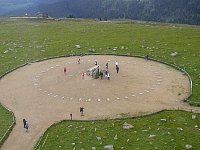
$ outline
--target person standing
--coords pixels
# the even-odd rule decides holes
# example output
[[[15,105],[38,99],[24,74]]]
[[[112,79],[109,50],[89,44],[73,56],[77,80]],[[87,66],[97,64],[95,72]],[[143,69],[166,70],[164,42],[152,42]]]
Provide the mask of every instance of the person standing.
[[[95,65],[97,65],[97,60],[95,60]]]
[[[26,121],[25,127],[26,131],[27,132],[28,132],[29,126],[28,122]]]
[[[79,65],[80,63],[80,58],[78,56],[78,61],[77,61]]]
[[[107,76],[108,80],[110,80],[110,73],[108,71]]]
[[[70,114],[70,118],[72,121],[72,114]]]
[[[103,72],[101,70],[100,73],[101,79],[103,79]]]
[[[64,67],[64,72],[66,75],[66,67]]]
[[[118,75],[119,70],[119,66],[116,66],[116,69]]]
[[[24,118],[23,121],[23,125],[25,129],[26,124],[26,120]]]
[[[116,60],[115,63],[116,69],[119,65],[117,61]]]
[[[83,71],[82,75],[82,79],[84,79],[85,73]]]
[[[108,69],[108,61],[106,64],[106,69]]]
[[[149,60],[149,55],[146,55],[144,58],[146,61]]]
[[[83,112],[84,108],[82,107],[80,107],[80,112],[82,117],[83,116]]]

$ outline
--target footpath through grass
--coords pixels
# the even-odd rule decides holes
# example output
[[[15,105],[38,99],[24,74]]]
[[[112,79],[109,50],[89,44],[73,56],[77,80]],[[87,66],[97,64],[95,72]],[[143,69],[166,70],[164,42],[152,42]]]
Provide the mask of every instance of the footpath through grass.
[[[200,150],[200,144],[199,140],[200,134],[200,114],[194,114],[189,112],[179,111],[165,111],[160,113],[146,117],[137,118],[133,119],[111,120],[99,121],[64,121],[48,129],[48,130],[44,135],[37,148],[41,150],[47,150],[63,149],[72,150],[74,147],[79,150],[83,149],[88,150],[92,148],[92,147],[96,147],[96,150],[102,150],[104,146],[109,144],[113,145],[116,150],[124,149],[125,150],[151,150],[155,149],[162,150],[180,150],[185,149],[186,144],[192,145],[194,150]],[[133,128],[129,129],[123,129],[123,125],[125,122],[134,126]],[[192,115],[196,115],[196,119],[192,119]]]

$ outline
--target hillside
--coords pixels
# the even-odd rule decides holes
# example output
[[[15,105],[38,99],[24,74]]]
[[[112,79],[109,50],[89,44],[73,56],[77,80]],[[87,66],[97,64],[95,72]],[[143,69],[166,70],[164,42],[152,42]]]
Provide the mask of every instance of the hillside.
[[[41,2],[37,0],[30,0],[26,2],[23,0],[21,0],[21,3],[15,4],[17,3],[12,0],[9,1],[13,1],[10,5],[9,3],[5,1],[0,3],[5,5],[0,5],[0,16],[14,16],[23,15],[26,13],[34,15],[38,12],[47,13],[53,17],[67,17],[71,16],[81,18],[90,18],[113,19],[117,19],[122,18],[138,20],[153,21],[165,22],[174,23],[195,24],[200,25],[200,0],[180,0],[182,1],[176,0],[54,0],[50,2],[46,0]]]

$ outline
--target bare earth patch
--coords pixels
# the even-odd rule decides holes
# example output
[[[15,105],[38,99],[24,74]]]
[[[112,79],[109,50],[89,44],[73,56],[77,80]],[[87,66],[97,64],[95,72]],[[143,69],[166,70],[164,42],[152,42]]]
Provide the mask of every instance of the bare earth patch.
[[[1,88],[0,101],[15,113],[17,123],[10,135],[3,146],[1,150],[27,150],[32,149],[35,143],[45,130],[48,127],[53,123],[65,119],[70,119],[70,113],[73,113],[73,120],[87,120],[92,119],[115,118],[127,113],[132,116],[159,111],[165,109],[174,109],[178,108],[183,109],[191,109],[188,105],[182,102],[183,99],[187,98],[190,92],[190,84],[186,75],[168,66],[152,61],[146,61],[140,58],[116,56],[91,55],[81,57],[81,64],[77,63],[78,57],[72,57],[53,59],[32,64],[21,68],[7,75],[2,79],[0,81],[0,90]],[[93,79],[86,75],[82,80],[82,73],[86,73],[88,68],[94,66],[94,61],[97,60],[98,64],[101,68],[105,68],[106,63],[108,62],[110,75],[111,80],[102,79]],[[23,128],[22,120],[25,117],[28,121],[30,126],[30,130],[27,134]],[[117,75],[115,68],[115,60],[119,63],[119,72]],[[80,115],[79,109],[82,105],[84,108],[84,116]],[[63,68],[66,67],[66,74],[64,73]]]

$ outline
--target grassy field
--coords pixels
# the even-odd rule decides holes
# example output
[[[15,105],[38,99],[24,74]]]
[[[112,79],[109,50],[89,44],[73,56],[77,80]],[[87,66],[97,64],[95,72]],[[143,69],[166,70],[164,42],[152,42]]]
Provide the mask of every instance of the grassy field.
[[[1,140],[4,135],[5,137],[5,134],[8,129],[9,128],[13,121],[11,113],[4,108],[4,107],[0,105],[0,138]],[[0,148],[2,144],[0,140]]]
[[[115,53],[119,54],[144,55],[148,54],[150,57],[162,60],[174,64],[176,64],[180,67],[185,69],[191,76],[193,80],[193,95],[190,99],[191,103],[200,102],[200,98],[197,93],[200,93],[200,68],[199,61],[200,53],[199,49],[200,45],[200,27],[198,26],[177,25],[163,24],[140,24],[128,22],[102,22],[86,20],[78,21],[80,20],[72,21],[53,21],[31,20],[30,21],[24,20],[9,20],[5,21],[0,21],[0,75],[12,68],[24,63],[34,60],[57,55],[87,53],[93,50],[97,53]],[[173,58],[170,54],[173,52],[178,52],[177,56]],[[81,47],[81,49],[74,48],[78,43]]]
[[[178,150],[185,149],[186,144],[192,145],[194,150],[200,149],[199,136],[200,138],[200,129],[196,126],[200,126],[200,114],[195,114],[198,119],[192,119],[193,114],[189,112],[177,111],[165,111],[157,114],[146,117],[131,119],[114,120],[82,122],[78,121],[64,121],[48,129],[40,143],[36,149],[47,150],[64,149],[71,150],[75,147],[79,150],[83,149],[88,150],[95,146],[97,150],[102,150],[104,145],[113,145],[116,150],[124,149],[127,150],[151,150],[155,149],[162,150]],[[123,129],[123,125],[125,122],[134,126],[133,128],[129,129]]]
[[[200,89],[200,67],[199,63],[200,53],[199,49],[200,45],[200,27],[196,26],[180,25],[170,24],[134,23],[129,21],[125,22],[116,21],[112,22],[100,22],[92,20],[75,20],[59,21],[37,20],[18,20],[0,19],[0,75],[4,74],[7,71],[22,64],[35,60],[54,56],[58,55],[86,53],[94,51],[96,53],[130,54],[131,55],[149,55],[150,57],[165,61],[170,63],[175,64],[184,69],[191,75],[193,82],[193,95],[189,99],[191,104],[200,103],[200,95],[199,97]],[[9,118],[4,118],[6,111],[0,107],[0,120],[10,123]],[[170,55],[173,51],[179,53],[175,58]],[[173,110],[172,112],[167,112],[161,113],[165,116],[169,113],[174,113]],[[81,45],[80,49],[76,49],[75,45]],[[2,124],[0,124],[0,129],[4,128]],[[182,115],[187,115],[187,113],[181,112]],[[104,121],[99,125],[104,126]],[[172,126],[177,126],[175,122]],[[197,143],[193,145],[199,145]]]

